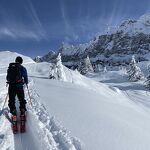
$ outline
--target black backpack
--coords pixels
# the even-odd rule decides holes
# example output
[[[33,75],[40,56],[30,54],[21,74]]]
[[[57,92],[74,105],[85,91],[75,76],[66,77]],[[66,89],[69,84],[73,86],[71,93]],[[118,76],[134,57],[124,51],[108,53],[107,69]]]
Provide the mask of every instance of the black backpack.
[[[10,63],[7,71],[7,83],[11,84],[15,84],[23,82],[20,69],[21,69],[21,65],[18,63]]]

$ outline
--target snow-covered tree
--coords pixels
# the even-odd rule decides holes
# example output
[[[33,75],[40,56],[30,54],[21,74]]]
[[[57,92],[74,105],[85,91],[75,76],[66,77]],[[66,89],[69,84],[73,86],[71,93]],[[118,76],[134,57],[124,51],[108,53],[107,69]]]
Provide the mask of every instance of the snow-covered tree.
[[[150,74],[147,78],[147,79],[144,84],[147,89],[150,89]]]
[[[94,72],[91,62],[89,58],[89,56],[87,56],[84,60],[84,61],[81,65],[79,70],[80,70],[82,74],[86,74],[90,72]]]
[[[42,60],[41,56],[37,56],[34,60],[36,63],[37,61],[37,63],[42,61]]]
[[[94,64],[93,67],[94,72],[102,72],[104,68],[101,64]]]
[[[147,77],[145,82],[144,83],[145,87],[149,89],[150,89],[150,66],[148,66],[149,76]]]
[[[135,58],[133,55],[132,58],[130,65],[130,69],[127,71],[128,77],[128,79],[131,81],[137,81],[143,79],[144,77],[143,72],[142,74],[141,70],[137,65],[136,60],[135,62]]]
[[[66,78],[62,63],[61,58],[61,54],[59,53],[57,57],[53,68],[50,72],[50,76],[51,78],[63,81],[66,81]]]
[[[49,78],[50,79],[55,79],[54,73],[55,69],[55,65],[51,66],[50,65]]]
[[[81,71],[83,67],[83,62],[79,62],[78,67],[77,65],[77,69],[81,74]]]
[[[103,72],[106,73],[107,72],[107,68],[105,67],[104,66]]]
[[[119,71],[126,75],[127,75],[127,70],[125,66],[120,66],[119,69]]]

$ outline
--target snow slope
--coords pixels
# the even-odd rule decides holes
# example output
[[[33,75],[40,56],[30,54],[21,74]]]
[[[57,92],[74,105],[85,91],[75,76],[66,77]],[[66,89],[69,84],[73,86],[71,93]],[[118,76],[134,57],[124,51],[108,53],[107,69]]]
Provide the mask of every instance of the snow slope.
[[[70,70],[64,67],[65,73],[67,78],[67,82],[52,80],[48,79],[48,70],[51,64],[47,63],[32,63],[26,64],[30,77],[30,84],[29,84],[33,107],[28,102],[28,113],[29,117],[28,122],[27,133],[20,135],[20,134],[13,136],[10,128],[10,124],[4,116],[0,116],[0,121],[2,121],[2,125],[0,128],[0,145],[2,149],[23,149],[23,145],[27,149],[42,149],[75,150],[85,149],[86,150],[150,150],[150,145],[149,141],[150,137],[149,130],[150,132],[150,115],[148,97],[145,93],[144,88],[141,88],[140,83],[128,83],[123,73],[117,72],[110,72],[106,75],[100,76],[93,75],[97,80],[89,79],[80,75],[78,72]],[[5,95],[6,97],[5,75],[1,73],[2,80],[0,84],[1,91],[0,96],[0,109],[3,104]],[[101,78],[105,84],[98,82]],[[29,102],[29,98],[26,92],[26,98]],[[142,105],[141,100],[146,106]],[[143,95],[146,100],[142,99]]]
[[[149,116],[145,111],[136,105],[122,92],[118,88],[112,87],[108,88],[108,86],[93,81],[78,75],[78,78],[75,78],[76,73],[72,73],[74,78],[74,84],[61,82],[52,80],[47,80],[45,76],[45,78],[34,78],[34,83],[38,93],[44,104],[49,112],[54,115],[58,118],[63,121],[63,123],[75,136],[79,137],[84,144],[84,148],[87,150],[91,150],[92,149],[97,150],[101,149],[108,150],[118,150],[122,149],[129,150],[145,149],[150,148],[149,139],[150,137],[147,131],[150,130],[149,125],[150,125]],[[69,76],[69,73],[66,75]]]
[[[32,79],[30,79],[30,82],[29,87],[32,100],[32,106],[29,101],[29,96],[26,89],[25,90],[26,98],[29,103],[28,103],[27,107],[28,111],[27,118],[28,118],[27,125],[27,132],[23,134],[21,134],[13,135],[10,122],[7,119],[5,115],[6,114],[7,114],[8,109],[6,104],[3,110],[2,108],[7,94],[7,89],[5,86],[5,78],[6,74],[2,72],[1,77],[2,81],[0,83],[1,90],[0,95],[0,122],[2,122],[1,126],[0,127],[0,146],[2,150],[7,150],[5,149],[14,150],[46,150],[76,150],[80,150],[81,146],[80,141],[75,138],[70,136],[67,130],[56,121],[54,117],[49,115],[49,114],[45,108],[40,102],[38,98],[38,94],[34,90],[32,87]],[[31,68],[29,67],[34,68],[34,62],[32,62],[30,58],[24,57],[26,63],[26,67]],[[4,53],[1,53],[3,57],[7,57],[6,61],[4,61],[0,62],[0,64],[7,64],[11,63],[7,60],[12,60],[8,55],[7,56],[8,52],[3,52]],[[9,52],[9,53],[15,57],[19,55],[20,54]],[[6,72],[6,68],[7,67],[3,68],[3,72]]]
[[[34,61],[30,58],[26,56],[24,56],[15,52],[11,53],[13,52],[7,51],[1,51],[0,54],[0,68],[5,67],[7,67],[9,62],[14,62],[16,57],[17,56],[21,56],[23,58],[24,62],[22,63],[27,64],[34,63]]]

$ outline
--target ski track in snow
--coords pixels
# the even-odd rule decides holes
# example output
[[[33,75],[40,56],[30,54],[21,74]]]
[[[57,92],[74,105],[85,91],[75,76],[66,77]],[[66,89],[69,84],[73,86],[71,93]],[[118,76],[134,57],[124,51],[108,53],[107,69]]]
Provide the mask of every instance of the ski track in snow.
[[[30,150],[34,149],[32,150],[36,149],[39,150],[38,144],[37,146],[35,142],[39,140],[37,139],[36,138],[33,133],[34,129],[32,132],[31,127],[32,127],[30,123],[30,116],[28,116],[28,120],[26,124],[27,132],[22,134],[18,134],[14,135],[14,138],[15,150]]]
[[[29,97],[27,91],[25,92],[26,98],[28,102],[27,106],[28,112],[27,112],[26,133],[25,133],[20,134],[20,133],[14,135],[12,132],[11,128],[11,124],[2,113],[0,117],[1,126],[0,131],[0,149],[3,150],[44,150],[81,150],[82,148],[80,141],[76,138],[70,136],[70,134],[65,128],[60,125],[58,121],[56,121],[55,117],[50,117],[45,108],[40,102],[40,98],[34,87],[34,84],[32,80],[29,85],[29,89],[31,94],[32,104],[32,108],[29,101]],[[6,96],[7,91],[6,91],[4,87],[2,92],[1,90],[0,105],[0,110],[3,105],[4,101],[4,99]]]

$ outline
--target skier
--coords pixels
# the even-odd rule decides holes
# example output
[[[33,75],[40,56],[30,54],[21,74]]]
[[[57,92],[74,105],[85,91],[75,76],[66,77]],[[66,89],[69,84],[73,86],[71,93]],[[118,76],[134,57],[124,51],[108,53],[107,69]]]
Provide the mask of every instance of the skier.
[[[26,100],[25,99],[23,86],[24,84],[28,84],[28,78],[27,71],[25,67],[21,65],[23,62],[23,61],[22,57],[18,56],[15,60],[15,63],[10,63],[7,71],[7,75],[6,80],[7,78],[7,82],[9,85],[8,92],[9,96],[8,107],[9,105],[10,112],[12,115],[12,122],[14,122],[13,130],[17,131],[17,113],[15,104],[15,100],[16,94],[18,98],[20,103],[20,117],[21,121],[25,121],[26,104]],[[24,128],[23,130],[25,130]],[[24,122],[23,123],[24,125]]]

